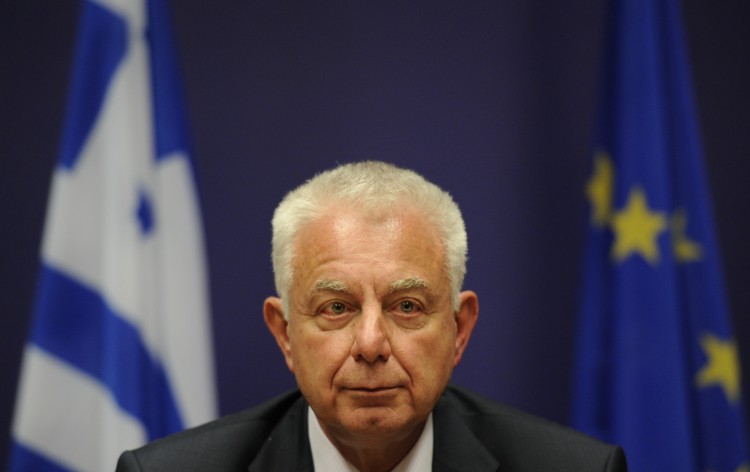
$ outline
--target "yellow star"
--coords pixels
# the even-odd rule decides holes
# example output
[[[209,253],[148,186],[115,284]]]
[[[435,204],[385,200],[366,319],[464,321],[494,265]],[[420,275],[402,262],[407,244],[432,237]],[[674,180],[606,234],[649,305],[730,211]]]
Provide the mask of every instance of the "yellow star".
[[[592,206],[592,222],[595,226],[602,227],[608,223],[611,215],[613,186],[613,167],[609,156],[606,152],[600,151],[594,155],[594,170],[586,185],[586,194]]]
[[[702,257],[702,246],[698,243],[689,239],[686,233],[687,219],[684,209],[678,209],[673,215],[671,219],[672,243],[675,257],[678,262],[686,263],[700,260]]]
[[[625,208],[613,215],[611,223],[615,236],[615,241],[612,251],[612,256],[616,261],[621,262],[631,254],[638,253],[647,261],[652,264],[656,263],[659,258],[659,251],[657,241],[659,234],[665,230],[667,226],[664,214],[650,211],[644,192],[638,187],[634,187],[630,192]]]
[[[736,403],[740,396],[740,371],[736,343],[730,340],[724,341],[714,335],[706,333],[701,338],[700,343],[707,357],[707,363],[696,375],[695,381],[699,387],[703,388],[715,385],[720,386],[731,403]]]

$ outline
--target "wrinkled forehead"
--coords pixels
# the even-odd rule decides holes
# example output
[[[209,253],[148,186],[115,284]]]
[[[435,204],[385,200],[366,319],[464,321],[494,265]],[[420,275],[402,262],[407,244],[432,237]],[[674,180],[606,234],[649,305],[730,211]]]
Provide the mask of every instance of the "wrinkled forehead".
[[[383,257],[402,255],[420,265],[436,267],[439,271],[444,269],[444,254],[442,242],[436,226],[423,218],[422,214],[410,206],[370,209],[353,208],[342,205],[331,205],[319,216],[308,221],[299,228],[293,244],[294,252],[292,263],[295,271],[309,269],[318,260],[335,254],[345,257],[358,252],[362,255],[373,253],[381,253]]]
[[[351,235],[355,233],[362,233],[385,236],[390,234],[399,235],[405,239],[422,240],[424,244],[437,244],[442,246],[438,225],[422,210],[412,203],[404,200],[389,206],[379,205],[375,206],[369,205],[365,202],[345,203],[330,203],[324,206],[321,212],[301,224],[295,236],[294,245],[298,247],[309,243],[311,238],[320,238],[319,230],[323,227],[324,234]]]

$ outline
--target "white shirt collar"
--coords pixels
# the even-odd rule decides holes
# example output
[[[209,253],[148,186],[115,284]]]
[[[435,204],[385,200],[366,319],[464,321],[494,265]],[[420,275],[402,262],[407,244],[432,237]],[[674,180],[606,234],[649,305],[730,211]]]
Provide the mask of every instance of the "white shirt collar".
[[[312,409],[308,406],[308,435],[312,453],[314,469],[319,471],[336,472],[359,472],[355,467],[349,464],[324,433]],[[412,449],[404,458],[391,472],[431,472],[433,449],[433,429],[432,414],[427,419],[421,435]]]

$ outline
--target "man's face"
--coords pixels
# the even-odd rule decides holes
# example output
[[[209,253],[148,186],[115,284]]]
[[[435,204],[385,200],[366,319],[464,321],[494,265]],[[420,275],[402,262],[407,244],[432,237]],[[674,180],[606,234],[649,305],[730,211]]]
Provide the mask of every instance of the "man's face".
[[[445,270],[441,244],[437,231],[414,212],[405,211],[377,218],[367,217],[351,210],[337,208],[325,217],[303,227],[296,239],[296,253],[288,325],[282,326],[276,311],[269,322],[269,301],[266,306],[266,321],[280,326],[275,335],[300,388],[327,434],[344,443],[358,444],[368,440],[399,439],[420,429],[448,382],[453,368],[459,361],[476,318],[476,296],[471,292],[462,293],[462,308],[457,316],[452,309],[450,283]],[[269,299],[279,309],[279,299]]]

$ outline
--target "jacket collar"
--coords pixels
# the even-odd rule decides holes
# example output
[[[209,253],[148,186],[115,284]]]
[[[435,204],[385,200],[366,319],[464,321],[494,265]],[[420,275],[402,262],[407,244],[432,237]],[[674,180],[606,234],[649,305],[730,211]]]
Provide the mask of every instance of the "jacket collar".
[[[270,434],[264,445],[248,467],[249,472],[285,471],[296,472],[310,472],[314,471],[307,430],[307,403],[301,395],[299,399],[295,401]]]
[[[434,431],[433,466],[433,472],[456,472],[460,471],[483,472],[496,472],[499,468],[499,464],[495,457],[489,452],[468,425],[448,396],[444,394],[441,398],[433,411]]]

